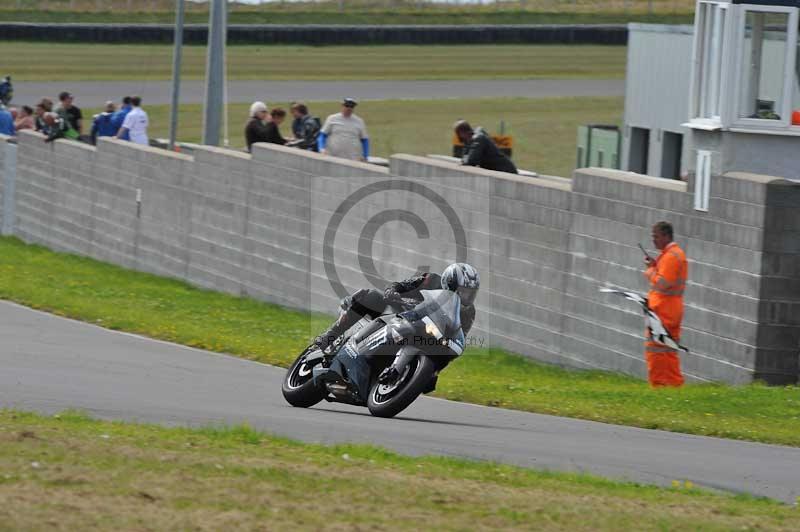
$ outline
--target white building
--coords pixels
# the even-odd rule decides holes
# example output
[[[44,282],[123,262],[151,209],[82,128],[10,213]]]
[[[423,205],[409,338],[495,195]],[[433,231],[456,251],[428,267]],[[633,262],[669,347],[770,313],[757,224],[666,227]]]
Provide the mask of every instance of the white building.
[[[798,11],[800,0],[751,0],[747,3],[698,1],[694,26],[630,25],[623,146],[623,169],[669,178],[687,177],[693,186],[703,189],[711,174],[740,171],[800,179],[800,165],[793,160],[800,148],[800,93],[798,41]],[[703,197],[700,193],[697,206],[702,207]]]

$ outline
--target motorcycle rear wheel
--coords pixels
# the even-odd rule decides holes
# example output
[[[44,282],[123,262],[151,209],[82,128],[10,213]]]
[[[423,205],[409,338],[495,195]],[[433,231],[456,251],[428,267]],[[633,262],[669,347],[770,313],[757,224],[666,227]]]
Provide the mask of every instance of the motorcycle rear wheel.
[[[436,367],[432,360],[426,356],[421,355],[414,358],[399,379],[397,384],[393,387],[386,387],[375,381],[370,391],[367,401],[367,406],[372,415],[379,417],[393,417],[409,406],[426,388],[436,372]]]
[[[325,386],[321,383],[315,383],[312,377],[312,368],[307,366],[302,361],[306,352],[303,352],[295,361],[287,372],[282,385],[282,392],[284,397],[289,404],[296,407],[307,408],[313,406],[323,400],[327,393]]]

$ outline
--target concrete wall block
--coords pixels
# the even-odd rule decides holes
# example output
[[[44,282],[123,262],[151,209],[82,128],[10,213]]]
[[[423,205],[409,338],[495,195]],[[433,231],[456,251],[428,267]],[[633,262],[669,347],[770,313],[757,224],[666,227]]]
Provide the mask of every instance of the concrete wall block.
[[[721,337],[695,328],[690,324],[684,322],[681,332],[681,343],[687,347],[693,355],[711,358],[721,362],[737,365],[743,368],[752,370],[755,366],[757,349],[755,345]]]
[[[190,264],[185,278],[188,283],[207,289],[231,294],[237,296],[241,295],[241,282],[237,279],[233,279],[225,275],[222,275],[216,272],[207,270],[194,264]]]
[[[725,268],[719,267],[715,265],[698,262],[690,262],[688,274],[690,281],[693,285],[701,285],[713,288],[719,290],[724,290],[736,294],[755,298],[758,297],[760,286],[760,276]]]
[[[746,179],[732,175],[712,175],[710,187],[711,195],[713,197],[758,205],[762,205],[766,202],[767,187],[767,183],[762,181],[757,181]]]
[[[761,228],[764,224],[765,212],[765,206],[712,197],[709,200],[709,213],[716,219],[737,224]]]
[[[590,369],[612,371],[618,371],[637,376],[641,378],[646,376],[646,367],[642,355],[633,356],[615,351],[605,346],[601,346],[582,338],[564,335],[562,345],[562,353],[569,355],[570,365]]]
[[[691,325],[692,328],[746,344],[755,344],[759,327],[757,323],[728,314],[715,312],[691,306],[685,306],[683,324]]]
[[[493,323],[492,334],[500,334],[523,340],[539,348],[548,350],[558,352],[561,344],[561,336],[558,330],[527,321],[519,320],[516,315],[490,311],[485,315]]]
[[[613,294],[600,294],[604,298],[600,300],[594,300],[571,294],[563,295],[563,302],[562,313],[567,316],[593,322],[599,325],[604,325],[611,331],[615,331],[622,334],[632,334],[643,340],[645,327],[643,315],[633,303]]]
[[[790,349],[796,356],[800,351],[800,327],[784,324],[762,324],[758,329],[758,333],[756,345],[761,349]]]
[[[765,301],[780,300],[788,302],[795,302],[800,301],[800,276],[789,277],[766,276],[761,278],[761,290],[760,295],[761,299]]]
[[[286,267],[301,270],[308,267],[308,258],[306,254],[299,250],[288,249],[274,245],[270,243],[256,241],[252,239],[247,239],[244,244],[243,248],[245,255],[251,255],[259,260],[267,261],[270,266],[273,264],[280,264]],[[242,264],[248,264],[246,256]]]
[[[533,209],[524,202],[501,198],[492,197],[491,201],[490,212],[493,218],[503,218],[545,226],[567,229],[571,221],[571,213],[568,211],[543,207]]]
[[[782,349],[760,348],[756,357],[757,361],[756,372],[755,378],[766,379],[772,381],[781,380],[785,383],[793,383],[800,369],[800,356],[796,349]]]
[[[511,199],[522,201],[535,205],[540,205],[563,210],[570,210],[571,206],[571,194],[569,191],[541,186],[533,180],[529,182],[525,182],[517,180],[497,178],[490,179],[491,188],[490,191],[492,196],[500,198]]]

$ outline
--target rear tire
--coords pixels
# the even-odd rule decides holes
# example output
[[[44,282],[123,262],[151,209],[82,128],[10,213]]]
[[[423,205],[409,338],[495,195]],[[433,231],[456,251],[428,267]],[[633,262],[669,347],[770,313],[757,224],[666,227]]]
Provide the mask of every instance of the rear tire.
[[[303,352],[295,361],[287,372],[282,385],[282,392],[284,397],[288,403],[295,407],[307,408],[312,406],[323,400],[327,394],[327,388],[321,383],[315,383],[312,376],[312,369],[301,362],[307,352]]]
[[[432,360],[424,355],[419,355],[411,361],[408,367],[408,371],[401,375],[399,385],[395,389],[388,391],[378,382],[374,383],[367,400],[367,406],[372,415],[379,417],[393,417],[409,406],[426,388],[436,372],[436,367]]]

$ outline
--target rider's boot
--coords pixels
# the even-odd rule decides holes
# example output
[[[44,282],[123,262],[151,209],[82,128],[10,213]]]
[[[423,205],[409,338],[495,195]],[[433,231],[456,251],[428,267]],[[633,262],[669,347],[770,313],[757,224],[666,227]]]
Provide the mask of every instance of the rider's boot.
[[[346,331],[361,319],[361,315],[351,309],[341,311],[337,320],[324,332],[317,337],[314,342],[323,351],[328,347]]]

